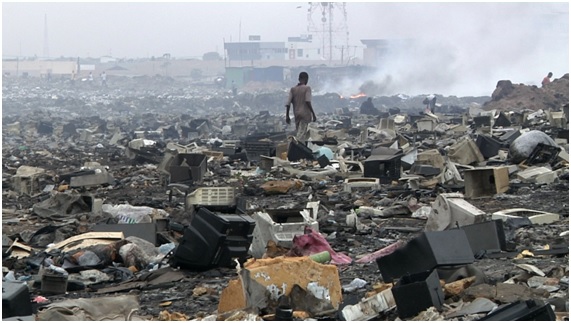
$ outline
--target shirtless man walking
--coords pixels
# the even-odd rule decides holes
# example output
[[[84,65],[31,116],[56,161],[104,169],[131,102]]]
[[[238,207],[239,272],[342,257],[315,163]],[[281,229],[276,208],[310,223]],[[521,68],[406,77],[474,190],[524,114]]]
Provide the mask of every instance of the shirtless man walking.
[[[293,109],[297,134],[296,135],[297,140],[304,143],[309,138],[308,128],[308,124],[313,121],[314,123],[317,119],[311,103],[311,87],[307,85],[309,77],[307,72],[301,72],[299,75],[299,83],[290,89],[289,95],[286,104],[286,122],[289,126],[291,120],[289,115],[290,107],[293,103]]]

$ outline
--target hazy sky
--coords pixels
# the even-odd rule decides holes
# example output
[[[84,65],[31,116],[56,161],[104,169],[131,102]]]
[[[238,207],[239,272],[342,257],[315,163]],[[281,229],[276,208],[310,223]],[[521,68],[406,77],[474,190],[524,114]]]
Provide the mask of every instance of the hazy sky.
[[[569,2],[539,3],[467,3],[457,2],[432,3],[346,2],[348,28],[352,53],[362,58],[364,45],[359,40],[381,38],[394,39],[407,38],[417,40],[418,47],[408,53],[395,53],[380,76],[425,84],[436,79],[446,79],[457,84],[458,89],[469,90],[470,84],[489,95],[499,79],[509,79],[515,82],[539,84],[542,77],[551,70],[557,78],[569,71]],[[169,3],[135,2],[114,3],[108,2],[38,2],[32,3],[2,2],[2,52],[4,57],[44,55],[45,16],[47,19],[48,56],[97,57],[104,55],[133,58],[159,56],[169,52],[174,58],[191,57],[201,58],[205,52],[216,51],[223,55],[223,41],[246,41],[249,35],[260,35],[262,41],[286,41],[288,36],[297,36],[308,33],[308,26],[312,23],[319,25],[320,15],[316,13],[308,19],[309,2],[229,2],[225,3],[173,2]],[[334,21],[341,22],[340,11],[334,11]]]

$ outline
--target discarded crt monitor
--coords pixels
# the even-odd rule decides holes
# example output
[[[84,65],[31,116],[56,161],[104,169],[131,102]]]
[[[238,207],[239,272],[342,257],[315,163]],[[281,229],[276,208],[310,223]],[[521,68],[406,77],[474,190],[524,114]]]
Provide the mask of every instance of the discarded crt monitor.
[[[314,156],[312,151],[305,145],[301,143],[295,141],[291,141],[288,148],[287,156],[288,160],[293,162],[301,160],[301,159],[314,160]]]
[[[483,135],[478,135],[477,139],[476,140],[476,144],[481,152],[483,157],[487,159],[489,158],[497,155],[500,148],[502,148],[502,142],[499,141],[492,137],[487,136]]]
[[[509,147],[510,144],[521,135],[521,132],[518,130],[511,130],[513,131],[509,131],[502,135],[498,138],[502,143],[504,147]]]
[[[391,290],[397,306],[398,315],[402,319],[417,315],[420,312],[430,307],[434,306],[437,310],[441,309],[444,302],[444,295],[440,283],[438,275],[436,270],[430,271],[403,276],[395,285]]]
[[[503,225],[501,220],[494,220],[460,227],[465,232],[473,252],[475,256],[484,252],[487,253],[493,253],[507,250],[507,245]]]
[[[473,118],[474,124],[477,127],[475,128],[479,128],[485,126],[490,126],[491,124],[491,117],[489,116],[478,116]]]
[[[189,227],[185,229],[184,235],[178,246],[174,252],[174,265],[197,270],[205,270],[216,267],[230,267],[235,266],[233,258],[246,258],[251,243],[256,222],[251,217],[244,215],[214,213],[202,206],[192,218]]]
[[[505,167],[481,167],[465,170],[464,174],[465,186],[465,198],[476,198],[486,196],[491,196],[506,192],[509,188],[509,168],[504,166]]]
[[[388,184],[394,180],[398,180],[401,176],[401,160],[402,154],[397,155],[372,155],[365,160],[364,165],[364,177],[380,178],[381,184]]]
[[[25,316],[32,315],[32,306],[30,300],[30,296],[28,288],[26,284],[6,281],[3,278],[2,283],[2,319],[17,316]]]
[[[43,121],[39,122],[36,128],[38,134],[43,135],[50,135],[52,134],[54,129],[52,124],[49,122],[48,122]]]
[[[317,160],[321,168],[323,168],[331,164],[329,158],[326,157],[328,156],[322,155],[321,156],[317,158]]]
[[[446,231],[426,232],[423,233],[392,253],[386,256],[378,258],[376,261],[385,282],[389,282],[396,278],[406,275],[428,271],[440,266],[447,266],[454,265],[469,264],[474,262],[473,252],[465,232],[462,230],[444,230]]]
[[[189,153],[191,154],[179,154],[175,156],[169,169],[171,183],[182,183],[190,181],[197,183],[202,183],[203,177],[207,170],[207,162],[205,154]]]
[[[495,119],[493,127],[507,127],[511,126],[511,122],[507,116],[502,112],[501,111]]]
[[[557,158],[561,149],[561,148],[557,146],[547,145],[542,143],[538,143],[534,149],[529,157],[527,158],[526,163],[528,165],[543,164],[547,163],[553,165]]]
[[[479,321],[556,321],[556,316],[551,307],[550,304],[546,304],[538,300],[528,300],[526,301],[520,301],[500,307],[488,315],[480,319]]]

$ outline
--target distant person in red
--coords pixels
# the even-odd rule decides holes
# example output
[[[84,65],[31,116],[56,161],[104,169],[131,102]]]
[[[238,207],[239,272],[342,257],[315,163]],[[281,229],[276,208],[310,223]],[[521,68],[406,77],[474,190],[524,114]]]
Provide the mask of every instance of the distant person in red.
[[[542,86],[546,86],[545,85],[550,83],[551,81],[550,79],[552,76],[553,75],[552,72],[549,72],[547,76],[543,78],[542,85]]]

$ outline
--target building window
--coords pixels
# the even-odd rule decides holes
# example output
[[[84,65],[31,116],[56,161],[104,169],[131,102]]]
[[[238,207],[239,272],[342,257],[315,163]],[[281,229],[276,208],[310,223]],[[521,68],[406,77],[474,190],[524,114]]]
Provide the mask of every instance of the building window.
[[[297,56],[299,57],[303,57],[303,49],[298,49],[297,52]]]

